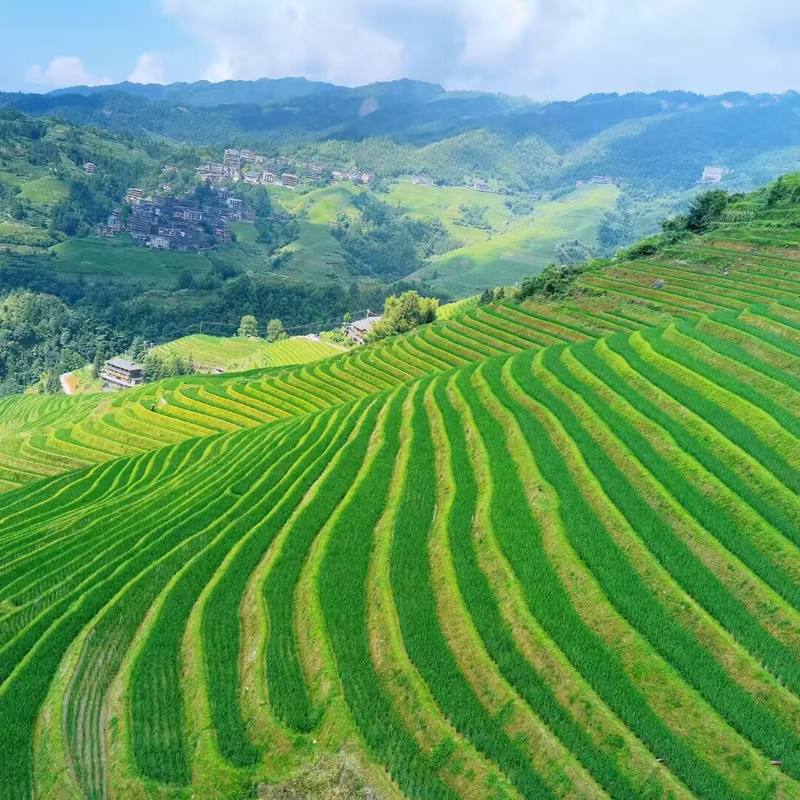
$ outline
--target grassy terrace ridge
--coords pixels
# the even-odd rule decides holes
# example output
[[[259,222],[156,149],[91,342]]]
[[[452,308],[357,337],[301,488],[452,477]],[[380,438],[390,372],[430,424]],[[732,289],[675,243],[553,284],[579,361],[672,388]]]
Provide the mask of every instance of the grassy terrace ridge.
[[[217,368],[228,371],[242,371],[272,367],[288,366],[311,362],[337,354],[340,349],[323,341],[309,339],[299,336],[272,343],[258,337],[222,337],[205,334],[192,334],[153,348],[152,353],[162,357],[176,356],[186,359],[191,359],[200,372],[210,372]]]
[[[617,797],[800,797],[800,271],[799,206],[778,205],[643,257],[582,274],[572,295],[547,302],[459,303],[445,319],[401,337],[303,364],[169,380],[111,396],[15,397],[0,401],[0,798],[244,798],[277,784],[309,797],[330,796],[342,775],[352,776],[352,796],[428,798]]]

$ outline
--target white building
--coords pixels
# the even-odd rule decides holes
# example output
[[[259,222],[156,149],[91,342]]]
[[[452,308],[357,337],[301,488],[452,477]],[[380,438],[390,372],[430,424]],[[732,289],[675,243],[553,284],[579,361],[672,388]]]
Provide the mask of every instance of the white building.
[[[730,172],[727,168],[718,166],[708,165],[704,167],[700,182],[702,185],[712,185],[721,183],[722,179]]]

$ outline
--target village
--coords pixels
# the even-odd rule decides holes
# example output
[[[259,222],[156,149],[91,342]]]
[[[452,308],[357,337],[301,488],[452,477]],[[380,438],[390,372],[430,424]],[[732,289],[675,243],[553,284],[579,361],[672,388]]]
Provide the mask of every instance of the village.
[[[238,149],[230,148],[225,150],[222,162],[207,162],[196,168],[201,181],[216,185],[227,179],[235,182],[241,180],[245,183],[259,185],[278,185],[288,188],[295,188],[303,176],[318,181],[326,174],[324,165],[310,161],[298,161],[284,156],[269,158],[249,149]],[[356,170],[331,170],[331,182],[348,181],[359,184],[369,184],[375,179],[373,174]]]
[[[146,196],[141,188],[131,187],[126,190],[124,202],[131,209],[125,222],[121,209],[114,210],[104,223],[96,226],[95,231],[99,236],[112,237],[124,231],[130,232],[133,243],[159,250],[172,250],[180,252],[198,252],[231,241],[229,222],[233,220],[251,224],[255,222],[255,213],[231,190],[224,187],[213,187],[219,200],[219,204],[201,203],[191,197],[178,198],[165,194]]]

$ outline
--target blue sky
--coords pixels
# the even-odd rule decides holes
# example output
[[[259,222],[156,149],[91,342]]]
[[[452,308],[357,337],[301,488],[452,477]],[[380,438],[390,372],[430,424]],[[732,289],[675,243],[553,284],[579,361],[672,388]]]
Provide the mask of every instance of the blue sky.
[[[67,85],[135,80],[139,82],[296,76],[351,85],[407,77],[438,82],[449,88],[468,88],[528,95],[535,99],[571,99],[591,92],[676,89],[713,93],[736,90],[774,92],[800,88],[800,4],[795,0],[670,0],[666,3],[631,0],[308,0],[0,0],[3,46],[0,50],[0,90],[46,91]]]
[[[143,53],[163,53],[164,73],[171,72],[169,80],[185,77],[192,81],[203,69],[205,54],[202,45],[182,27],[179,20],[165,13],[161,0],[111,0],[104,2],[93,0],[1,0],[0,22],[3,30],[3,46],[0,50],[0,90],[46,91],[54,87],[45,80],[47,69],[54,59],[79,59],[86,74],[99,83],[106,79],[116,82],[129,78],[134,72]],[[35,78],[37,64],[41,68],[42,78]],[[65,78],[72,73],[65,71]]]

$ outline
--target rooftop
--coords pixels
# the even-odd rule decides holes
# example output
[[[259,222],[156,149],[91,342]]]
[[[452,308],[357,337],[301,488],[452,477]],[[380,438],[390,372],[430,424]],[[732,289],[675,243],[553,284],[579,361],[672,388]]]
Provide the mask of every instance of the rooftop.
[[[106,365],[113,368],[127,371],[138,370],[142,370],[141,366],[125,359],[121,358],[112,358],[107,361]]]
[[[370,330],[372,326],[380,320],[382,316],[370,316],[372,317],[365,318],[352,322],[351,326],[360,330]]]

